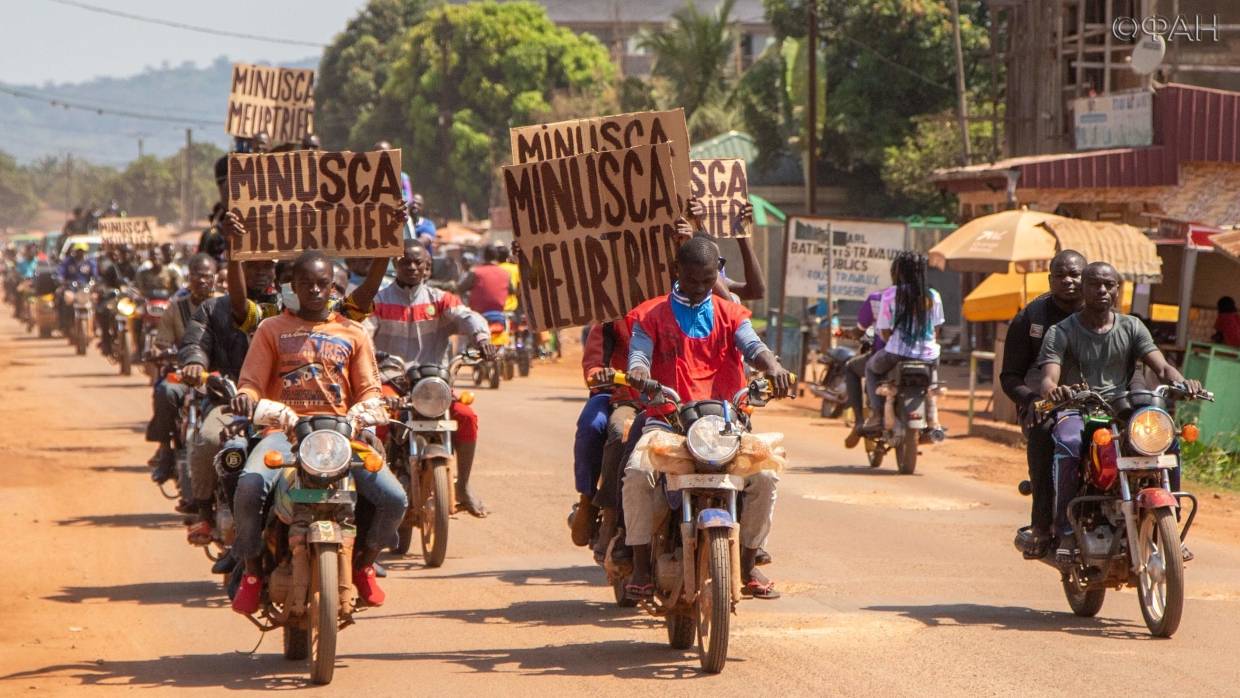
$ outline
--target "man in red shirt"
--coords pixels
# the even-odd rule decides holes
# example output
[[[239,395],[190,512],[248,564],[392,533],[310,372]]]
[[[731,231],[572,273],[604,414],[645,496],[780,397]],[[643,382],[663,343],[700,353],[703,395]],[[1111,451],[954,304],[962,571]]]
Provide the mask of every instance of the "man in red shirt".
[[[510,273],[498,263],[508,258],[508,251],[505,246],[498,244],[490,244],[484,250],[484,263],[476,266],[465,275],[458,286],[458,290],[461,295],[468,294],[468,304],[471,309],[482,315],[489,321],[503,321],[504,306],[509,295],[516,292]]]
[[[709,238],[695,237],[678,248],[675,264],[677,278],[672,293],[646,301],[630,312],[627,319],[631,330],[628,375],[635,380],[652,379],[675,390],[683,400],[729,400],[747,384],[743,361],[747,361],[767,374],[778,397],[788,394],[792,377],[753,331],[747,308],[711,294],[719,273],[719,248]],[[655,507],[665,502],[656,485],[655,472],[643,468],[638,458],[631,458],[625,469],[623,490],[626,542],[633,550],[634,572],[626,591],[636,599],[652,595],[649,553]],[[741,570],[745,594],[760,598],[778,597],[770,581],[756,569],[756,558],[769,532],[774,509],[777,474],[764,470],[746,479],[741,527]],[[647,420],[647,428],[661,428],[657,420]]]
[[[1220,343],[1235,347],[1240,347],[1240,315],[1237,311],[1236,301],[1231,296],[1223,296],[1217,302],[1217,309],[1218,313],[1215,325],[1216,333],[1212,339],[1215,343]]]

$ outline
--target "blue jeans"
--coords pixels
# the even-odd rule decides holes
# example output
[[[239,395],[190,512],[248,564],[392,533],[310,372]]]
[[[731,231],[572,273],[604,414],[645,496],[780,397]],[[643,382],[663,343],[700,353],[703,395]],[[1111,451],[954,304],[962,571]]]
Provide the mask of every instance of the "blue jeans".
[[[250,453],[245,467],[238,481],[234,503],[234,516],[236,524],[236,540],[233,547],[234,559],[243,560],[259,556],[262,551],[262,510],[281,472],[281,468],[268,468],[264,463],[264,454],[273,450],[283,455],[285,463],[293,464],[295,460],[289,440],[282,431],[264,437]],[[407,507],[407,497],[399,481],[386,466],[372,474],[359,465],[350,469],[358,492],[374,506],[374,514],[364,547],[381,549],[396,545],[398,541],[397,529]]]
[[[608,393],[600,393],[590,397],[579,415],[574,443],[574,471],[576,491],[581,495],[594,496],[602,465],[603,449],[606,441],[611,397]]]

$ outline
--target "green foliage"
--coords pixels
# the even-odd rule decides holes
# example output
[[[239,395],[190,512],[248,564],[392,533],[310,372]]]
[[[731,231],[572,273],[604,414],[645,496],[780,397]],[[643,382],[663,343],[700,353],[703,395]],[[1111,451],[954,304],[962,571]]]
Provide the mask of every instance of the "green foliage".
[[[357,143],[351,130],[360,118],[366,118],[375,108],[380,90],[386,81],[392,60],[399,49],[399,39],[421,16],[427,3],[423,0],[370,0],[324,52],[318,71],[316,87],[316,129],[325,147],[343,149],[346,145],[356,148],[369,147],[373,143]]]
[[[14,227],[26,224],[35,216],[39,207],[39,202],[29,179],[19,167],[14,158],[4,153],[0,153],[0,228]]]
[[[687,120],[691,121],[698,109],[712,102],[718,110],[719,104],[731,91],[729,80],[729,60],[733,53],[735,29],[731,14],[736,0],[723,0],[712,14],[701,12],[694,3],[688,2],[672,15],[673,21],[669,26],[642,34],[640,44],[655,55],[651,75],[663,79],[670,88],[665,107],[684,107]]]
[[[1240,431],[1217,435],[1208,443],[1196,442],[1183,445],[1181,457],[1184,475],[1189,478],[1202,483],[1232,489],[1240,489]]]
[[[853,189],[852,201],[875,215],[898,212],[926,203],[925,193],[910,188],[912,182],[902,181],[900,190],[887,190],[884,185],[889,149],[935,139],[936,134],[923,132],[924,115],[939,115],[955,107],[955,66],[952,22],[948,3],[923,0],[816,0],[821,44],[819,79],[825,83],[825,94],[820,98],[818,167],[821,181],[838,183]],[[803,143],[804,105],[807,101],[806,68],[807,0],[764,0],[767,16],[782,44],[777,52],[769,50],[758,63],[768,80],[743,80],[745,127],[765,151],[777,142],[798,151]],[[986,6],[979,0],[961,0],[961,29],[967,87],[984,96],[992,93]],[[775,107],[775,94],[768,81],[782,68],[780,86],[789,108],[778,123],[758,106],[765,103]]]
[[[914,130],[901,144],[885,147],[881,176],[888,193],[898,200],[896,214],[942,215],[951,218],[956,212],[954,198],[943,194],[928,178],[937,169],[958,165],[962,156],[962,147],[959,125],[954,110],[948,110],[935,114],[922,115],[913,118]],[[986,155],[992,153],[995,143],[992,121],[971,121],[968,126],[972,153]],[[989,117],[992,111],[988,103],[982,107],[975,104],[969,108],[973,117]]]
[[[485,211],[490,203],[494,168],[508,159],[510,127],[537,122],[537,115],[551,112],[554,96],[568,93],[601,95],[610,84],[614,73],[607,50],[592,36],[577,35],[550,22],[543,7],[529,2],[495,3],[490,1],[463,5],[440,5],[430,10],[398,40],[394,63],[390,67],[378,101],[370,112],[361,112],[348,140],[354,144],[367,144],[384,137],[403,150],[404,165],[418,190],[425,193],[432,208],[451,211],[462,200],[474,211]]]

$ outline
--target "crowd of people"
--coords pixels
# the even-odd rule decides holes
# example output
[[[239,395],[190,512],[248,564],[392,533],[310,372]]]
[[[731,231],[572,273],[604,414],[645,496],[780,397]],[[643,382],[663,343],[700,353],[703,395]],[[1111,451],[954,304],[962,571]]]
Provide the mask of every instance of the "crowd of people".
[[[88,246],[74,244],[55,268],[36,249],[10,250],[5,259],[11,299],[44,268],[58,289],[94,288],[100,345],[106,356],[129,349],[113,346],[114,297],[122,289],[170,299],[154,340],[178,378],[157,377],[146,438],[157,449],[150,462],[156,483],[188,476],[178,510],[187,515],[187,541],[206,546],[215,539],[218,475],[215,458],[230,438],[228,427],[236,416],[250,416],[261,399],[279,402],[300,416],[352,416],[386,409],[378,357],[397,356],[409,364],[449,366],[457,340],[489,358],[496,352],[488,325],[519,311],[519,248],[488,244],[481,263],[452,278],[434,280],[435,226],[425,217],[424,200],[404,180],[404,245],[399,257],[334,260],[312,249],[289,261],[238,261],[229,257],[230,245],[250,233],[227,205],[227,159],[214,167],[220,198],[192,255],[163,244],[141,253],[125,246],[108,247],[92,257]],[[583,378],[591,394],[578,419],[571,453],[578,502],[571,518],[573,542],[633,568],[623,592],[636,602],[655,595],[649,551],[657,509],[668,506],[656,473],[632,453],[643,434],[668,427],[664,414],[648,408],[641,391],[612,379],[622,372],[637,386],[650,379],[673,389],[685,401],[727,400],[748,382],[750,371],[765,375],[778,395],[787,395],[797,382],[754,330],[745,302],[764,297],[766,282],[748,239],[738,238],[742,278],[729,278],[719,246],[702,230],[703,205],[692,199],[678,224],[673,291],[640,304],[624,317],[588,327],[582,354]],[[1077,413],[1046,414],[1033,408],[1036,400],[1055,399],[1081,383],[1110,396],[1127,389],[1141,363],[1159,380],[1201,389],[1167,362],[1142,323],[1115,310],[1120,279],[1113,266],[1064,249],[1050,262],[1050,292],[1028,304],[1010,323],[1001,377],[1004,391],[1017,403],[1028,438],[1028,464],[1033,486],[1032,519],[1025,554],[1040,559],[1050,548],[1067,561],[1077,555],[1065,504],[1078,492],[1083,425]],[[851,337],[873,332],[872,349],[848,362],[846,376],[854,423],[846,447],[886,428],[880,381],[901,362],[937,362],[941,355],[938,333],[945,319],[941,296],[926,283],[926,257],[902,250],[890,262],[891,285],[866,299]],[[263,592],[260,570],[264,511],[281,471],[269,466],[270,453],[292,462],[294,446],[285,430],[274,430],[251,449],[231,496],[237,538],[212,571],[244,570],[230,591],[233,610],[248,616],[257,612]],[[381,552],[396,545],[397,528],[410,501],[389,467],[353,469],[357,491],[374,513],[353,555],[353,580],[362,602],[383,604]],[[772,561],[764,546],[773,525],[778,474],[764,469],[744,479],[739,529],[742,593],[761,600],[779,598],[775,583],[758,568]],[[238,392],[206,413],[192,445],[187,473],[176,473],[174,451],[179,413],[187,394],[213,374],[233,380]],[[457,423],[455,499],[460,509],[482,519],[489,511],[471,485],[480,430],[477,412],[454,394],[449,416]],[[1240,328],[1233,299],[1220,300],[1219,340],[1236,343]],[[265,152],[271,145],[262,135],[237,145],[242,152]],[[78,211],[67,232],[86,231],[90,217]],[[747,206],[733,224],[744,226],[753,213]],[[375,433],[365,432],[375,449],[383,447]]]

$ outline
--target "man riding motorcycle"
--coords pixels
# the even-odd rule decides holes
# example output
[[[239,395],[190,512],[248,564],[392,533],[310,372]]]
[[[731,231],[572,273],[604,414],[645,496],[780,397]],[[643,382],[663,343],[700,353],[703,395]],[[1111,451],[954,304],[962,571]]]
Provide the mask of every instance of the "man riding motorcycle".
[[[1166,360],[1140,319],[1114,311],[1120,287],[1119,273],[1107,262],[1094,262],[1085,267],[1083,275],[1083,307],[1047,331],[1038,361],[1042,371],[1041,396],[1055,402],[1066,400],[1081,383],[1110,400],[1128,391],[1138,361],[1151,369],[1163,383],[1184,382],[1191,394],[1203,390],[1199,381],[1186,379]],[[1058,538],[1056,560],[1071,563],[1076,553],[1076,544],[1067,514],[1067,505],[1076,495],[1079,485],[1084,422],[1077,411],[1066,411],[1056,416],[1052,432],[1054,446],[1053,467],[1055,494],[1054,531]],[[1179,466],[1171,471],[1171,490],[1179,490]],[[1192,555],[1184,548],[1185,559]]]
[[[179,271],[173,266],[166,263],[162,251],[157,247],[152,247],[148,252],[148,260],[138,271],[134,280],[135,287],[145,298],[160,293],[171,295],[175,293],[183,286],[183,280]]]
[[[214,293],[217,268],[214,258],[200,253],[190,260],[188,293],[173,300],[165,313],[160,319],[155,345],[162,350],[180,347],[196,311]],[[155,384],[153,396],[153,415],[146,429],[146,441],[158,443],[158,450],[151,460],[155,467],[151,477],[159,485],[172,477],[175,464],[175,455],[172,446],[179,408],[190,388],[186,383],[161,380]],[[185,501],[186,507],[193,504]]]
[[[84,243],[74,243],[69,256],[62,261],[59,268],[59,277],[61,285],[55,296],[60,328],[63,333],[68,333],[72,324],[73,316],[73,308],[64,302],[64,290],[75,286],[84,287],[90,283],[98,274],[98,268],[95,259],[89,259],[85,256],[90,248]]]
[[[1087,261],[1082,255],[1074,250],[1063,250],[1052,259],[1049,266],[1049,293],[1034,299],[1012,319],[1007,332],[1000,378],[1003,391],[1016,404],[1027,441],[1027,462],[1032,491],[1030,534],[1027,538],[1024,553],[1029,559],[1039,559],[1045,555],[1051,540],[1055,491],[1051,468],[1054,452],[1052,436],[1053,418],[1037,421],[1033,403],[1040,398],[1041,368],[1037,361],[1049,329],[1082,308],[1081,278]]]
[[[792,377],[753,331],[747,308],[711,294],[719,276],[719,248],[708,238],[698,236],[678,247],[675,264],[677,280],[671,293],[644,302],[628,314],[631,332],[628,372],[633,381],[652,379],[672,388],[685,400],[729,399],[747,384],[742,358],[767,373],[778,396],[787,395]],[[631,458],[624,469],[623,494],[626,542],[632,549],[634,567],[626,593],[635,599],[650,598],[653,593],[649,556],[655,507],[666,506],[666,500],[656,485],[655,472],[644,469],[639,458]],[[760,598],[777,598],[773,583],[756,569],[757,556],[769,532],[774,511],[776,476],[773,471],[764,470],[746,479],[741,520],[741,572],[745,594]],[[657,416],[648,414],[647,429],[658,428]]]
[[[251,336],[261,321],[278,313],[279,307],[275,284],[276,263],[269,261],[251,261],[243,263],[233,260],[227,266],[227,295],[207,301],[196,313],[183,341],[179,357],[184,382],[196,386],[208,370],[216,371],[229,378],[237,379],[249,348]],[[215,489],[217,485],[214,457],[221,444],[220,433],[230,420],[220,405],[205,416],[199,438],[192,452],[191,481],[199,518],[188,527],[187,538],[191,544],[204,545],[211,541]],[[343,303],[343,314],[355,321],[361,321],[369,311],[387,265],[387,259],[379,258],[372,262],[370,273],[365,280]],[[221,217],[221,234],[240,239],[248,233],[240,219],[231,211]],[[224,558],[220,565],[224,570],[230,558]]]
[[[457,296],[426,284],[431,272],[431,256],[419,240],[405,240],[403,255],[395,259],[396,281],[379,291],[375,299],[374,313],[365,323],[372,337],[376,350],[397,356],[409,363],[417,365],[437,364],[446,367],[451,337],[456,334],[469,336],[478,350],[488,359],[494,356],[496,349],[491,343],[489,329],[481,316],[463,305]],[[460,507],[476,517],[483,518],[488,512],[482,502],[474,496],[470,487],[470,478],[475,457],[478,434],[478,417],[470,407],[454,399],[450,409],[451,418],[459,423],[455,438],[457,472],[456,499]]]
[[[317,249],[302,253],[293,264],[293,287],[300,305],[296,314],[287,310],[258,326],[241,372],[238,396],[231,402],[234,414],[250,416],[259,399],[265,398],[280,402],[301,416],[314,415],[354,416],[360,412],[384,411],[381,388],[372,340],[362,326],[332,309],[333,270],[330,260]],[[281,471],[265,465],[266,453],[274,451],[282,455],[286,463],[295,462],[287,432],[280,430],[266,436],[250,455],[237,484],[234,511],[237,533],[233,554],[247,566],[231,608],[245,616],[255,613],[261,597],[262,510]],[[354,581],[360,597],[372,605],[381,605],[385,599],[373,566],[381,550],[397,544],[397,529],[408,502],[400,483],[386,465],[374,473],[358,465],[351,471],[360,495],[371,502],[375,510],[367,536],[354,560]]]

